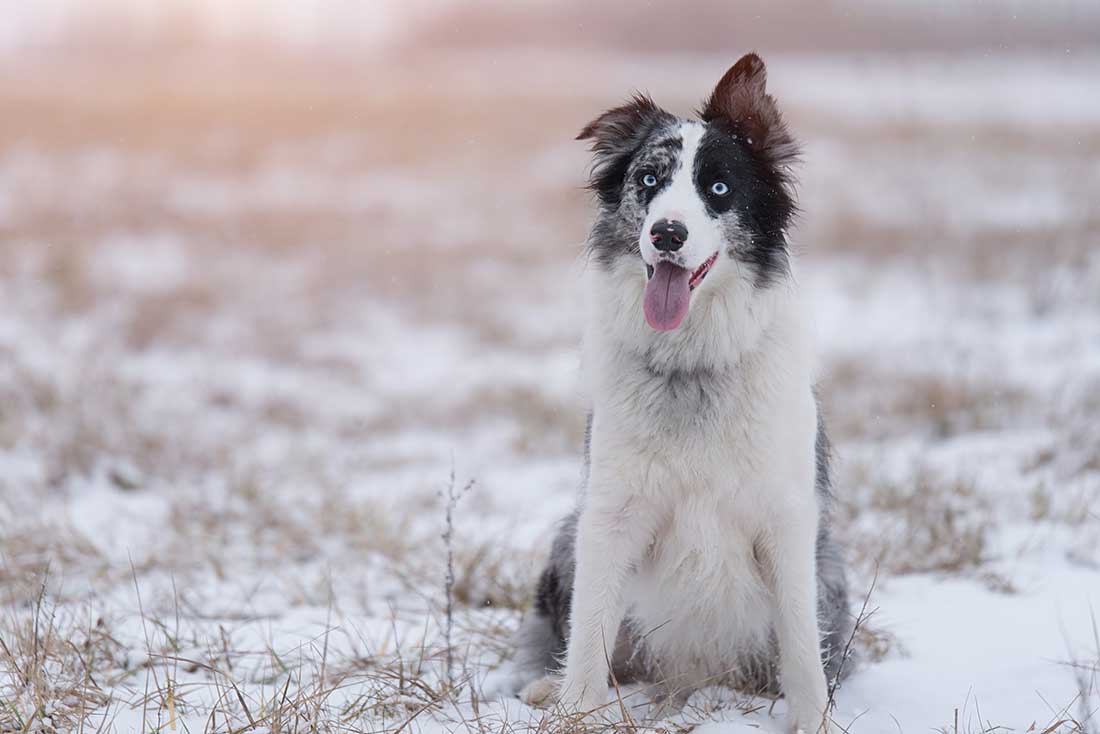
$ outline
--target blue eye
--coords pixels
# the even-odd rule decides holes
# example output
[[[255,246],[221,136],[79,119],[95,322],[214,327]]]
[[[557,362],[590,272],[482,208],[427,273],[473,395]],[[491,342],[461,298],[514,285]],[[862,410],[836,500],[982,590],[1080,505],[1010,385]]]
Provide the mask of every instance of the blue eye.
[[[718,196],[723,196],[729,193],[729,187],[723,181],[714,182],[710,188],[710,192]]]
[[[648,173],[643,175],[641,179],[642,184],[647,187],[655,187],[658,182],[657,178],[653,173]]]

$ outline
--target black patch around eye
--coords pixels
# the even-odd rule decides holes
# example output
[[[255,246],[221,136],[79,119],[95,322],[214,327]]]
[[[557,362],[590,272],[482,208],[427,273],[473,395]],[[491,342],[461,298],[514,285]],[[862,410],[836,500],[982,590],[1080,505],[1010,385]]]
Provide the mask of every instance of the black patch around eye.
[[[697,191],[713,214],[723,214],[735,207],[745,207],[749,202],[749,194],[751,187],[751,162],[747,153],[731,135],[724,135],[709,127],[700,143],[694,164],[694,178]],[[716,181],[722,181],[730,188],[725,195],[714,194],[712,188]]]
[[[748,232],[752,245],[741,257],[756,266],[758,282],[764,286],[786,272],[788,263],[786,232],[795,211],[787,174],[756,156],[744,141],[739,141],[732,129],[720,123],[709,123],[696,154],[693,171],[696,190],[715,218],[735,210],[739,222]],[[723,181],[730,190],[722,196],[710,190],[716,181]]]

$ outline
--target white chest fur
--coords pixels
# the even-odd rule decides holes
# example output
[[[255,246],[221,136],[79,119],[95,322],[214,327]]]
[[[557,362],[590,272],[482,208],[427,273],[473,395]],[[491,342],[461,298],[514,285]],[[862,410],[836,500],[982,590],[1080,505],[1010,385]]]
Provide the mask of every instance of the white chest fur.
[[[586,337],[585,363],[594,410],[592,445],[593,482],[586,500],[586,514],[596,515],[589,528],[608,537],[631,536],[646,548],[624,582],[621,606],[661,673],[693,685],[717,680],[734,659],[764,651],[774,638],[775,601],[756,549],[771,546],[776,522],[805,522],[812,538],[817,512],[787,514],[787,508],[816,506],[813,486],[816,409],[812,395],[809,351],[793,295],[782,291],[736,309],[716,296],[699,304],[679,333],[659,335],[647,331],[631,301],[630,290],[618,287],[615,273],[600,275],[592,294],[597,318]],[[719,335],[692,333],[698,323],[723,330]]]
[[[772,633],[771,597],[754,552],[754,540],[759,531],[729,501],[712,494],[676,504],[676,510],[661,527],[656,541],[627,586],[627,619],[642,638],[649,665],[660,670],[664,679],[676,680],[684,687],[728,682],[731,661],[766,652]]]

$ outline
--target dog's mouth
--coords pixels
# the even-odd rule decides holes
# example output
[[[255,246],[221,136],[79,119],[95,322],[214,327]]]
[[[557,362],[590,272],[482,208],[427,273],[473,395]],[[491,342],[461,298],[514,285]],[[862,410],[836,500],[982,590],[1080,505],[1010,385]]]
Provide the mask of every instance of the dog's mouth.
[[[694,272],[666,260],[659,261],[656,266],[646,265],[648,280],[645,291],[643,307],[647,322],[653,328],[660,331],[666,331],[678,328],[686,316],[690,303],[691,293],[704,279],[717,259],[719,253],[715,252]]]

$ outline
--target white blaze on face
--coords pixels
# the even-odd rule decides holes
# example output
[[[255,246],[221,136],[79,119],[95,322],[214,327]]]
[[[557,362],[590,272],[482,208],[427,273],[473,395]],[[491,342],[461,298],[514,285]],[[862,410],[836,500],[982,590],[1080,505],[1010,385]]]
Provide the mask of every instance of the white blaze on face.
[[[679,131],[682,141],[678,167],[671,180],[656,196],[651,203],[639,236],[640,247],[643,258],[648,265],[655,265],[662,254],[652,243],[650,233],[654,223],[662,219],[682,222],[687,229],[688,237],[682,248],[675,253],[675,261],[689,270],[694,270],[701,266],[712,254],[720,249],[721,232],[716,221],[708,215],[705,204],[696,187],[694,177],[694,163],[705,128],[703,124],[696,122],[682,122]]]
[[[701,123],[683,122],[679,128],[682,144],[678,165],[670,180],[651,202],[640,235],[640,248],[649,275],[643,299],[644,314],[648,324],[657,331],[669,331],[679,327],[687,315],[696,279],[704,278],[707,270],[714,262],[714,254],[720,249],[721,233],[716,221],[710,217],[695,185],[694,163],[705,128]],[[671,252],[661,252],[652,242],[651,231],[655,223],[661,220],[677,221],[685,227],[688,235],[680,248]]]

